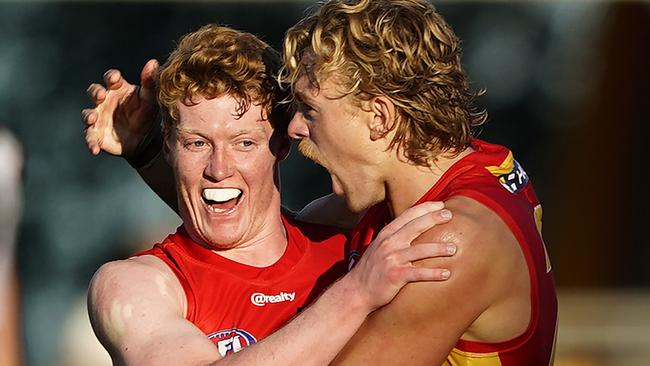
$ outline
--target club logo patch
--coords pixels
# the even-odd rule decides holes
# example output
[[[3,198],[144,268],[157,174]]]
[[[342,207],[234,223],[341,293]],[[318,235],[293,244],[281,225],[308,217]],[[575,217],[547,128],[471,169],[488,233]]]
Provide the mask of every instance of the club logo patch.
[[[516,193],[524,187],[525,187],[529,180],[528,176],[519,163],[515,160],[511,151],[500,166],[487,166],[486,169],[493,175],[497,177],[502,186],[511,193]]]
[[[212,341],[216,345],[221,356],[224,357],[229,354],[235,353],[246,347],[256,343],[256,338],[251,334],[245,330],[233,328],[234,329],[223,330],[209,334],[208,339]]]

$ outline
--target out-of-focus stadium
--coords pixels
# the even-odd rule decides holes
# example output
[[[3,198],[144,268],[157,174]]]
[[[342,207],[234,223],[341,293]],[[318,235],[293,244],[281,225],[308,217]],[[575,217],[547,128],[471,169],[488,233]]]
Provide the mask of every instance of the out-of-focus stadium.
[[[646,160],[650,123],[647,112],[650,99],[650,2],[560,1],[495,2],[441,1],[434,4],[463,40],[465,66],[475,89],[486,88],[487,94],[478,101],[491,114],[488,122],[477,131],[481,138],[510,147],[532,179],[544,207],[544,235],[554,268],[559,293],[560,321],[555,365],[564,366],[646,366],[650,361],[650,212],[650,170]],[[119,67],[130,81],[138,81],[140,69],[150,57],[163,61],[181,35],[214,21],[256,34],[279,50],[285,30],[297,22],[314,1],[250,1],[136,2],[0,1],[0,128],[14,135],[24,150],[23,208],[15,248],[6,244],[12,240],[10,214],[1,214],[0,287],[0,365],[108,365],[111,361],[90,330],[85,303],[86,287],[94,271],[104,262],[125,257],[156,242],[175,229],[181,221],[153,194],[123,160],[105,155],[93,157],[86,150],[79,113],[89,103],[84,91],[91,82],[100,82],[105,69]],[[328,174],[295,153],[282,166],[283,204],[295,210],[330,190]],[[1,209],[17,194],[0,184]],[[0,175],[7,175],[12,163],[2,154]]]

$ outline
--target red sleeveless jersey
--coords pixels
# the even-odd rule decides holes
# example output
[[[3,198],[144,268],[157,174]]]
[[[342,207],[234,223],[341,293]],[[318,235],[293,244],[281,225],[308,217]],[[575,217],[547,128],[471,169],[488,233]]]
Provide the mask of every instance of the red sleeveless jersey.
[[[282,217],[287,234],[288,242],[284,255],[273,265],[261,268],[243,264],[227,259],[192,241],[182,226],[176,232],[152,248],[136,255],[153,255],[165,262],[176,275],[183,287],[187,300],[187,319],[194,324],[212,340],[222,356],[238,351],[266,337],[298,313],[302,307],[306,306],[328,286],[345,273],[344,253],[346,238],[341,229],[298,222]]]
[[[444,201],[454,196],[464,196],[474,199],[495,212],[504,221],[516,238],[525,256],[531,281],[531,318],[527,331],[515,338],[501,343],[488,343],[459,340],[442,366],[470,365],[477,366],[546,366],[552,364],[557,324],[557,303],[553,277],[549,260],[541,234],[541,207],[527,175],[508,149],[479,140],[474,140],[471,145],[475,150],[448,169],[439,180],[416,204],[428,201]],[[349,268],[353,265],[381,228],[392,220],[385,201],[371,208],[353,232],[348,255]]]

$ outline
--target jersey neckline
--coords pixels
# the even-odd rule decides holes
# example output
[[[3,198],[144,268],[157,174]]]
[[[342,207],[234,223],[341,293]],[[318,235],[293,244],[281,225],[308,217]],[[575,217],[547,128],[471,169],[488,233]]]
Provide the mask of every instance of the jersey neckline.
[[[170,236],[169,241],[173,242],[183,252],[198,264],[223,273],[249,280],[270,281],[278,280],[286,274],[290,272],[292,268],[298,264],[304,255],[309,249],[304,236],[289,219],[281,215],[287,238],[287,244],[283,253],[277,261],[269,266],[259,267],[241,263],[224,257],[213,251],[198,244],[191,239],[183,226],[179,226],[176,233]]]

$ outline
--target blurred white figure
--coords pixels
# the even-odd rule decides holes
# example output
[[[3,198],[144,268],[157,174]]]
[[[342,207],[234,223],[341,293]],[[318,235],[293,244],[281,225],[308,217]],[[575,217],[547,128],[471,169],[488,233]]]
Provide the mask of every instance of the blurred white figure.
[[[21,216],[22,178],[23,155],[20,143],[6,130],[0,128],[0,276],[0,365],[10,366],[19,364],[19,335],[18,328],[17,283],[15,275],[14,255],[17,227]]]
[[[97,339],[91,327],[88,315],[86,300],[87,296],[85,292],[72,307],[62,329],[62,340],[61,347],[59,351],[59,360],[58,365],[63,366],[83,366],[87,365],[100,366],[108,366],[112,365],[110,356]]]

